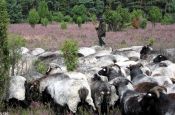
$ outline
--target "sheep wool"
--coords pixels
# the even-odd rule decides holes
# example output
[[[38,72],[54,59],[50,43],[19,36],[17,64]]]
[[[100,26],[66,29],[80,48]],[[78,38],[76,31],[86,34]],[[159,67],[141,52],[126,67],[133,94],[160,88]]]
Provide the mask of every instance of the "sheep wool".
[[[94,109],[95,111],[95,107],[92,99],[91,96],[90,88],[87,82],[88,81],[83,80],[67,79],[68,80],[64,79],[66,80],[57,81],[52,84],[50,84],[47,88],[49,94],[50,92],[51,97],[53,98],[56,103],[62,106],[66,105],[67,104],[70,110],[74,113],[76,113],[78,104],[81,100],[79,96],[78,91],[82,88],[87,88],[89,92],[87,97],[86,98],[86,102],[88,102]]]
[[[24,83],[25,85],[26,78],[25,78],[21,76],[12,76],[10,80],[9,92],[9,96],[8,99],[14,98],[20,100],[25,100],[25,88]]]

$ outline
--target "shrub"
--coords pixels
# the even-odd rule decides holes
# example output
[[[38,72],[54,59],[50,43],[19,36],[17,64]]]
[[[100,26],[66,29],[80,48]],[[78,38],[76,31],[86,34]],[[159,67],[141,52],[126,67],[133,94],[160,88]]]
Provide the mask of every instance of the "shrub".
[[[54,14],[53,12],[53,17],[52,17],[54,21],[58,22],[62,22],[64,18],[64,15],[60,12],[55,12]]]
[[[149,37],[147,45],[148,44],[152,46],[156,41],[155,38],[150,38]]]
[[[105,20],[106,22],[109,26],[109,30],[116,31],[116,30],[120,30],[126,26],[124,25],[130,22],[130,15],[127,9],[125,8],[123,8],[120,6],[119,5],[115,11],[111,10],[106,11],[105,14]]]
[[[36,71],[42,74],[45,74],[47,70],[47,65],[43,62],[39,60],[35,62]]]
[[[9,35],[8,38],[8,42],[9,52],[10,60],[10,64],[12,68],[11,73],[11,75],[14,75],[15,65],[16,64],[17,64],[19,60],[20,60],[22,56],[20,50],[21,47],[24,46],[25,46],[25,39],[18,35]]]
[[[37,13],[36,9],[31,9],[29,13],[28,19],[29,23],[33,26],[39,22],[40,18],[38,12]]]
[[[164,14],[162,21],[161,19],[161,24],[172,24],[173,23],[173,19],[172,16],[171,16],[167,14],[165,16]]]
[[[82,23],[82,17],[79,16],[77,19],[76,23],[78,24],[78,27],[81,27]]]
[[[62,53],[63,52],[64,61],[66,65],[68,71],[72,71],[76,69],[78,60],[78,54],[77,56],[78,52],[78,46],[76,41],[72,40],[66,40],[63,44],[62,48],[61,49]]]
[[[41,1],[40,1],[38,9],[38,13],[41,19],[42,18],[46,18],[49,14],[49,12],[47,4],[44,0],[43,0]]]
[[[131,17],[132,25],[133,27],[138,28],[140,27],[141,19],[142,17],[143,19],[143,11],[141,10],[133,10],[131,13]]]
[[[82,4],[80,5],[75,5],[72,9],[71,13],[73,17],[73,21],[76,22],[78,17],[81,16],[82,20],[83,23],[87,21],[88,19],[87,12],[88,14],[87,8]]]
[[[6,0],[0,0],[0,110],[2,110],[1,106],[2,107],[3,106],[2,103],[3,98],[6,97],[7,91],[9,84],[9,76],[8,78],[9,74],[9,51],[7,45],[7,30],[9,21],[8,17]]]
[[[67,29],[67,23],[63,21],[61,23],[61,29]]]
[[[64,21],[67,22],[72,22],[73,19],[68,15],[67,14],[64,18]]]
[[[140,23],[140,27],[143,29],[145,29],[147,25],[147,20],[146,19],[142,19]]]
[[[148,12],[149,16],[149,20],[153,22],[154,27],[155,25],[156,22],[160,22],[160,21],[162,17],[161,11],[160,11],[159,7],[156,7],[154,6],[150,8]]]
[[[97,22],[97,18],[95,14],[94,13],[91,17],[91,20],[93,24],[96,24]]]
[[[41,23],[43,26],[47,26],[49,22],[50,21],[46,18],[41,18]]]

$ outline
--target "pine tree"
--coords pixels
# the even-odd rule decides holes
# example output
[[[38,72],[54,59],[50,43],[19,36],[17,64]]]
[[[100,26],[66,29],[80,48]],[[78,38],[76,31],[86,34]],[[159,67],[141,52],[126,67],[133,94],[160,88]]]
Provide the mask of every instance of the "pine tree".
[[[6,4],[5,0],[0,0],[0,101],[1,105],[2,100],[6,95],[7,97],[7,88],[9,81],[9,53],[7,41],[7,30],[8,20],[9,22],[8,18],[8,14],[7,11]]]

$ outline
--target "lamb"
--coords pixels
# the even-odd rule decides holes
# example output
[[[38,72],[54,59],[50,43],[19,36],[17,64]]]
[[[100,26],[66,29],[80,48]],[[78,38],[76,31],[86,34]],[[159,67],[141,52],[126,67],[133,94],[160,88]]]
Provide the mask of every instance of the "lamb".
[[[30,104],[31,102],[32,101],[28,100],[26,93],[26,78],[25,78],[21,76],[12,76],[10,80],[10,84],[8,94],[9,94],[6,100],[5,99],[6,106],[16,107],[21,106],[19,107],[27,108]]]
[[[90,86],[89,86],[87,81],[78,79],[64,79],[60,81],[57,81],[47,86],[47,88],[45,89],[48,94],[50,94],[51,98],[53,98],[54,102],[59,105],[63,106],[67,105],[70,111],[74,113],[78,112],[77,111],[78,104],[82,101],[87,102],[95,111],[96,109],[94,105],[93,101],[91,97],[91,93]]]

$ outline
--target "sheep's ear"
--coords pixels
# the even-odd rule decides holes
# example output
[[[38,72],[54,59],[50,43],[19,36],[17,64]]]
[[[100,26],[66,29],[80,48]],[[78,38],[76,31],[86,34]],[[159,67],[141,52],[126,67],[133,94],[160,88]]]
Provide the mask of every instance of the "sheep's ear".
[[[166,67],[169,66],[165,63],[161,63],[160,62],[159,67]]]

